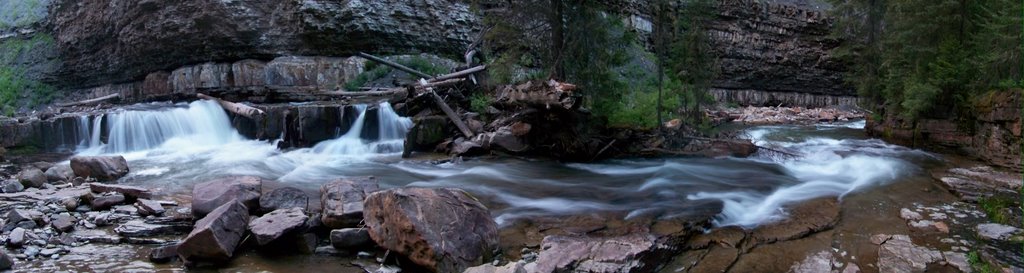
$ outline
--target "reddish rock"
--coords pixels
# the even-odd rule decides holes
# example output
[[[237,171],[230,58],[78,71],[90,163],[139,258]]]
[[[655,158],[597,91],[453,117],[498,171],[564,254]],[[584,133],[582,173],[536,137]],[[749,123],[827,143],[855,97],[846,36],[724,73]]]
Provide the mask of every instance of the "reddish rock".
[[[146,199],[138,199],[135,205],[140,213],[144,216],[153,215],[159,215],[164,214],[165,210],[161,204],[157,201]]]
[[[59,164],[60,165],[55,165],[45,171],[45,176],[49,182],[56,182],[71,181],[75,177],[74,172],[69,165]]]
[[[800,238],[816,232],[830,228],[838,222],[840,209],[838,200],[833,197],[825,197],[802,202],[787,206],[786,209],[788,215],[786,219],[778,222],[761,225],[751,231],[750,237],[751,237],[750,243],[770,243]]]
[[[330,240],[333,247],[340,250],[350,250],[368,247],[373,245],[373,241],[370,237],[368,229],[363,228],[347,228],[343,229],[332,230],[330,234]]]
[[[580,236],[549,236],[544,238],[536,266],[535,273],[569,272],[652,272],[661,263],[660,259],[669,254],[670,247],[659,242],[653,235],[637,233],[622,236],[603,238],[599,238]]]
[[[375,177],[359,177],[355,178],[340,179],[327,183],[321,187],[322,214],[321,219],[324,225],[329,228],[334,229],[350,227],[355,227],[363,220],[364,202],[368,195],[379,190],[379,185]]]
[[[262,178],[251,176],[237,176],[217,179],[195,185],[192,192],[193,201],[192,206],[192,213],[198,216],[203,216],[222,205],[236,200],[252,210],[258,207],[258,202],[261,195],[262,183]]]
[[[70,166],[73,171],[75,176],[84,177],[91,177],[95,178],[99,181],[114,181],[128,174],[129,170],[128,164],[124,157],[120,156],[77,156],[71,158]]]
[[[372,239],[380,246],[407,257],[413,262],[434,272],[461,272],[467,268],[478,265],[490,260],[499,248],[497,226],[487,208],[465,191],[458,189],[399,188],[372,193],[366,200],[364,220]]]
[[[118,193],[114,192],[110,192],[97,195],[89,195],[90,207],[94,210],[105,210],[117,205],[124,203],[126,199],[123,194]]]
[[[27,188],[32,187],[39,188],[43,186],[47,181],[45,174],[40,170],[36,168],[29,168],[18,172],[17,179],[23,186]]]
[[[178,256],[183,260],[192,262],[197,261],[226,261],[232,257],[246,230],[249,216],[247,207],[241,203],[233,200],[216,208],[196,223],[193,230],[179,245],[177,249]]]

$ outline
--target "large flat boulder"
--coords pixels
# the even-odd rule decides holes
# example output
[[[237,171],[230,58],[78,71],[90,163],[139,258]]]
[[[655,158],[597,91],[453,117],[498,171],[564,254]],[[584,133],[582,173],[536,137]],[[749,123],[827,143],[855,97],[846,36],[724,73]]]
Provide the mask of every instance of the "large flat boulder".
[[[380,246],[407,257],[413,262],[435,272],[461,272],[467,268],[489,261],[499,248],[497,226],[486,207],[468,193],[459,189],[398,188],[373,193],[366,198],[364,216],[364,221],[372,239]]]
[[[92,177],[100,181],[114,181],[128,174],[129,168],[126,159],[122,156],[77,156],[71,158],[70,166],[73,171],[75,176],[82,177]]]
[[[544,238],[534,272],[542,273],[561,272],[652,272],[658,265],[660,259],[665,257],[672,250],[669,246],[659,242],[654,235],[639,233],[635,233],[621,236],[601,238],[582,236],[549,236]]]
[[[45,171],[45,176],[49,182],[57,182],[68,181],[72,180],[75,176],[74,172],[68,164],[57,164],[50,168]]]
[[[219,206],[197,222],[192,231],[178,246],[177,253],[182,260],[191,262],[200,261],[210,261],[217,262],[229,260],[233,255],[245,232],[249,218],[248,207],[237,201],[232,201]]]
[[[379,185],[376,177],[355,177],[335,180],[326,184],[321,187],[321,192],[322,214],[321,219],[324,225],[329,228],[334,229],[353,227],[357,226],[363,220],[364,202],[368,195],[379,190]]]
[[[776,222],[764,224],[753,229],[750,236],[751,240],[746,241],[749,244],[764,244],[801,238],[817,232],[831,228],[840,220],[840,208],[838,199],[834,197],[824,197],[785,206],[788,218]]]
[[[308,219],[302,208],[291,208],[289,209],[282,209],[276,210],[256,219],[249,223],[249,227],[256,239],[259,245],[266,245],[282,237],[302,228]]]
[[[198,216],[204,216],[222,205],[236,200],[244,205],[250,210],[257,208],[259,199],[261,195],[262,183],[262,178],[251,176],[236,176],[222,178],[198,184],[194,186],[193,190],[192,213]]]
[[[284,188],[279,188],[262,195],[259,200],[260,211],[265,213],[281,209],[298,208],[305,210],[308,205],[308,197],[302,190],[292,187],[282,187]]]

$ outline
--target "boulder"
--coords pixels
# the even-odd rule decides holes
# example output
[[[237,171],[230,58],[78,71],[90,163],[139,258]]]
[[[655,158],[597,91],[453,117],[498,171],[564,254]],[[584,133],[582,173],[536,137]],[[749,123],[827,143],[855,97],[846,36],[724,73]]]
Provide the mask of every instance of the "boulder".
[[[330,240],[333,247],[340,250],[355,250],[373,246],[373,241],[370,236],[368,230],[364,228],[346,228],[342,229],[338,229],[330,231]]]
[[[75,176],[74,172],[69,165],[62,164],[58,164],[50,168],[45,171],[45,176],[49,182],[57,182],[68,181],[72,180]]]
[[[11,269],[14,265],[15,263],[12,257],[5,252],[4,250],[0,249],[0,271],[5,270]]]
[[[5,180],[1,182],[0,183],[0,192],[5,193],[15,193],[23,191],[25,187],[22,183],[17,180]]]
[[[39,188],[43,186],[47,181],[45,174],[40,170],[36,168],[27,168],[18,173],[17,180],[25,187],[32,187]]]
[[[124,157],[120,156],[77,156],[71,158],[70,166],[73,171],[75,176],[82,177],[92,177],[100,181],[114,181],[128,174],[129,170],[128,164]]]
[[[55,229],[62,232],[67,232],[74,228],[76,220],[75,218],[67,214],[58,214],[51,218],[50,225]]]
[[[152,194],[150,190],[144,188],[131,186],[111,184],[95,183],[90,183],[89,187],[92,192],[99,193],[116,192],[133,199],[146,198],[151,198]]]
[[[356,227],[363,219],[364,201],[368,195],[379,190],[379,185],[376,177],[359,177],[357,178],[351,178],[335,180],[326,184],[321,187],[321,194],[322,212],[321,219],[324,225],[329,228],[334,229],[350,227]]]
[[[160,202],[148,199],[138,199],[135,204],[139,211],[143,216],[154,215],[160,215],[166,211],[160,203]]]
[[[398,188],[373,193],[366,198],[364,220],[372,239],[380,246],[407,257],[413,262],[434,272],[461,272],[467,268],[489,261],[498,249],[498,239],[497,226],[486,207],[468,193],[459,189]]]
[[[259,205],[260,211],[264,213],[274,211],[280,209],[298,208],[305,210],[308,205],[308,196],[301,190],[291,187],[282,187],[284,188],[279,188],[262,195],[259,199]]]
[[[232,257],[245,232],[249,217],[248,208],[240,202],[233,200],[218,207],[196,222],[193,230],[178,246],[177,253],[182,260],[191,262],[198,261],[226,261]]]
[[[262,188],[262,178],[251,176],[236,176],[217,179],[195,185],[192,192],[193,196],[192,211],[195,215],[200,217],[209,213],[222,205],[236,200],[244,205],[250,210],[257,208]]]
[[[182,234],[189,231],[190,226],[182,222],[172,222],[174,221],[159,222],[148,219],[135,219],[124,222],[113,229],[119,235],[125,237],[151,237],[167,235]]]
[[[149,260],[154,263],[167,263],[173,261],[177,256],[177,252],[178,244],[170,244],[155,248],[150,252],[149,256]]]
[[[8,244],[17,247],[23,245],[26,241],[26,229],[19,227],[14,228],[8,236]]]
[[[105,210],[117,205],[124,203],[126,199],[123,194],[114,192],[105,193],[96,195],[91,195],[90,200],[90,207],[94,210]]]
[[[318,242],[318,238],[316,234],[312,233],[305,233],[293,237],[292,246],[302,254],[314,254],[317,247]]]
[[[658,261],[670,253],[670,246],[658,242],[654,235],[637,233],[622,236],[602,238],[583,236],[548,236],[544,238],[534,272],[542,273],[563,272],[651,272],[659,265]]]
[[[255,237],[259,245],[266,245],[275,240],[289,234],[294,231],[299,230],[304,226],[308,218],[305,214],[303,209],[299,208],[292,208],[288,209],[282,209],[276,210],[256,219],[249,223],[249,228]]]
[[[462,273],[528,273],[524,267],[525,263],[521,261],[517,262],[511,262],[503,266],[496,266],[489,264],[469,268]]]

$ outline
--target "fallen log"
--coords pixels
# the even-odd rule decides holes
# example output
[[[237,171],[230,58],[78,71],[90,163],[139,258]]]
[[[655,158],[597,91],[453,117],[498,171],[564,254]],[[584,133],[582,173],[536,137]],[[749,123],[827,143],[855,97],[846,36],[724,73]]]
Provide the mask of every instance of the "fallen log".
[[[58,104],[58,106],[65,107],[75,106],[88,105],[97,104],[116,99],[120,98],[120,94],[116,93],[96,98],[84,100],[76,102],[66,103],[62,104]]]
[[[449,74],[443,75],[430,79],[431,82],[440,81],[451,79],[460,78],[468,76],[472,76],[475,73],[480,72],[486,70],[486,65],[480,65],[475,67],[474,67],[460,71],[454,72]]]
[[[475,135],[455,112],[454,110],[450,108],[440,96],[436,94],[437,93],[432,91],[428,93],[434,98],[435,102],[438,106],[447,116],[458,128],[467,138],[471,138]]]
[[[357,56],[386,65],[390,66],[397,69],[414,75],[422,78],[427,79],[433,78],[433,76],[408,67],[394,62],[389,61],[366,53],[360,52],[356,54]]]
[[[201,99],[208,100],[213,100],[217,102],[226,110],[233,113],[244,116],[251,119],[256,119],[265,115],[264,111],[257,108],[239,103],[231,102],[210,96],[201,93],[197,93],[197,97]]]

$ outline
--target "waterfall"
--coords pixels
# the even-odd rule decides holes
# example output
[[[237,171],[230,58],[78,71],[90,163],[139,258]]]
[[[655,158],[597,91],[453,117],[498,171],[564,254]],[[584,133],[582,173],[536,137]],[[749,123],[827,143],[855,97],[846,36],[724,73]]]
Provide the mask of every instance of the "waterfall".
[[[94,117],[91,125],[81,130],[81,134],[91,136],[86,140],[82,140],[78,151],[83,154],[127,153],[157,148],[173,138],[196,146],[219,145],[244,139],[232,126],[226,112],[214,101],[196,101],[188,104],[178,104],[172,108],[157,110],[123,110]],[[105,143],[101,137],[102,132],[108,132]],[[83,125],[88,124],[88,118],[84,118],[79,121]]]
[[[404,139],[406,134],[412,126],[411,119],[399,116],[387,102],[383,102],[378,105],[376,120],[378,127],[378,139],[370,140],[360,138],[367,118],[368,107],[364,105],[353,106],[360,114],[346,133],[335,139],[322,142],[313,147],[313,151],[320,154],[345,155],[355,155],[389,153],[395,153],[403,151]]]

